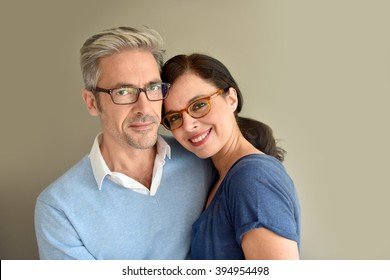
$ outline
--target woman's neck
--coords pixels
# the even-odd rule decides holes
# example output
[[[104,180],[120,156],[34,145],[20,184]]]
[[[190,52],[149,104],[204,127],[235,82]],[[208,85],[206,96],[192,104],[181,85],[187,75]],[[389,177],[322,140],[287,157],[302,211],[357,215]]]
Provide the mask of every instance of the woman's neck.
[[[262,152],[256,149],[252,144],[248,142],[242,134],[238,128],[232,134],[232,136],[218,153],[211,157],[212,161],[218,172],[221,180],[225,176],[231,167],[236,161],[245,156],[249,154],[261,154]]]

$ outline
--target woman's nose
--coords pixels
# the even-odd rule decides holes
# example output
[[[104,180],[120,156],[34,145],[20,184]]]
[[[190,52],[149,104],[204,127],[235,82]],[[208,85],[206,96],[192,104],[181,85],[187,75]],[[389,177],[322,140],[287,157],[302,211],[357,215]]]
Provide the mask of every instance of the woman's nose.
[[[182,115],[183,125],[182,125],[184,129],[188,130],[186,131],[190,131],[192,130],[198,126],[198,119],[194,118],[187,113],[189,112],[183,112]]]

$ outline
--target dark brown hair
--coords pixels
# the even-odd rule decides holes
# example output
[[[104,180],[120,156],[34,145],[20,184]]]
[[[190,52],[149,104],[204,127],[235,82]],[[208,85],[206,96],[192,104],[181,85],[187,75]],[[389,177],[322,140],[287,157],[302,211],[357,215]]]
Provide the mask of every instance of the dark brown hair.
[[[282,162],[284,160],[285,150],[277,146],[273,134],[272,129],[267,125],[259,121],[253,119],[241,117],[238,116],[243,106],[243,98],[240,90],[236,82],[225,65],[215,58],[202,54],[195,53],[190,55],[178,55],[168,60],[164,65],[162,69],[162,81],[173,84],[177,78],[188,72],[194,73],[203,79],[214,84],[217,88],[226,89],[232,87],[237,91],[238,105],[235,114],[236,120],[242,134],[252,145],[266,154],[273,156]]]

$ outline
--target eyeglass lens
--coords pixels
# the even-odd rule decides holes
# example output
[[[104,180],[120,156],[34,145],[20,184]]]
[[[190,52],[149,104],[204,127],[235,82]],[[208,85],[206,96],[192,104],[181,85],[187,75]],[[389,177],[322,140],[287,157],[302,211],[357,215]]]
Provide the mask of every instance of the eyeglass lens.
[[[169,130],[173,130],[178,128],[182,126],[183,122],[183,112],[187,112],[191,117],[196,118],[200,118],[208,114],[211,108],[211,99],[216,97],[225,92],[226,89],[220,89],[210,96],[197,100],[193,102],[186,108],[178,112],[171,113],[166,115],[162,120],[162,124]]]
[[[191,117],[196,118],[200,118],[204,116],[209,112],[211,107],[210,104],[210,99],[209,97],[207,98],[198,100],[192,103],[184,110],[182,111],[186,111]],[[170,114],[164,117],[163,122],[166,127],[171,130],[173,130],[180,127],[183,123],[183,114],[182,112],[178,112],[176,113]]]

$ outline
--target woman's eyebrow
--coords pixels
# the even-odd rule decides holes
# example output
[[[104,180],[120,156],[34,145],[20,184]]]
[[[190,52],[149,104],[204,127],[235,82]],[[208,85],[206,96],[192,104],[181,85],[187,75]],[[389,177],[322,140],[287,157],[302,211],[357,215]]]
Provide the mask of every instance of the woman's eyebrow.
[[[200,100],[207,97],[207,95],[198,95],[194,97],[189,100],[185,108],[183,108],[180,110],[170,110],[165,112],[165,114],[177,113],[184,109],[188,108],[189,105],[194,102],[198,100]]]
[[[199,95],[195,96],[189,100],[187,104],[189,105],[195,101],[196,101],[203,98],[207,97],[207,95]]]

